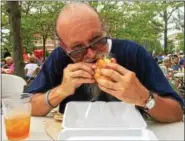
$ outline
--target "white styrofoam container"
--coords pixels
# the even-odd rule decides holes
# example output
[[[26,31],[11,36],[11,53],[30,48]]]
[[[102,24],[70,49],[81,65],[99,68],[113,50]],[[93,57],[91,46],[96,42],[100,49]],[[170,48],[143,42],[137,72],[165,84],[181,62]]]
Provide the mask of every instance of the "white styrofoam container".
[[[146,127],[146,123],[140,114],[136,109],[134,105],[124,104],[126,103],[120,102],[71,102],[67,104],[64,114],[63,121],[62,125],[64,129],[76,130],[77,129],[127,129],[145,129]]]
[[[100,130],[96,129],[98,130],[67,130],[61,131],[58,137],[58,140],[61,141],[81,141],[117,141],[126,141],[130,140],[142,141],[146,140],[147,141],[158,141],[158,140],[154,134],[150,131],[146,129],[140,130]]]
[[[97,140],[95,141],[102,140],[157,140],[154,134],[150,131],[146,129],[146,123],[140,113],[136,109],[134,105],[127,104],[122,102],[69,102],[66,106],[63,119],[62,126],[65,129],[58,135],[58,140]]]

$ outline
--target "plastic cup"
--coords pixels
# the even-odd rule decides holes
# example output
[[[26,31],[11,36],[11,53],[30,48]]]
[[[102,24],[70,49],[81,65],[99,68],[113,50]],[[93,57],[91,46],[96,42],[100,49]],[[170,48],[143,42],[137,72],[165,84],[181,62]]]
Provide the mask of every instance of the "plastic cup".
[[[4,116],[6,133],[8,140],[22,140],[28,137],[29,136],[30,128],[31,110],[31,94],[27,93],[24,93],[18,96],[14,96],[10,95],[3,98],[2,104],[3,108],[3,114]]]

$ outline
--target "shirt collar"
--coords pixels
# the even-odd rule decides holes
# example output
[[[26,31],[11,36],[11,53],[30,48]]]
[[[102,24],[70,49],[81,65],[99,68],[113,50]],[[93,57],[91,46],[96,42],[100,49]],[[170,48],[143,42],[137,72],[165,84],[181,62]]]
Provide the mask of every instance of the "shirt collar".
[[[107,40],[108,44],[108,52],[110,53],[112,46],[112,40],[110,39]]]

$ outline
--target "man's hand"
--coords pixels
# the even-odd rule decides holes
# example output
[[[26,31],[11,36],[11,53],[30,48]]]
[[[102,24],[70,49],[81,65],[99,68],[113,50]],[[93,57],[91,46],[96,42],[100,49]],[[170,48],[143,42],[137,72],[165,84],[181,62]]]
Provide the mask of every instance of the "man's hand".
[[[93,78],[94,70],[92,68],[92,64],[91,64],[80,62],[81,63],[69,64],[64,70],[62,83],[61,85],[62,89],[66,95],[67,96],[72,95],[75,91],[76,88],[80,86],[84,83],[93,83],[96,81]]]
[[[108,63],[110,64],[106,64],[102,70],[101,68],[101,75],[111,78],[109,80],[101,79],[97,79],[98,85],[100,88],[102,90],[109,94],[110,94],[124,102],[137,105],[138,106],[144,106],[149,96],[148,90],[143,86],[137,78],[135,74],[131,71],[130,71],[123,67],[118,64],[112,63]]]

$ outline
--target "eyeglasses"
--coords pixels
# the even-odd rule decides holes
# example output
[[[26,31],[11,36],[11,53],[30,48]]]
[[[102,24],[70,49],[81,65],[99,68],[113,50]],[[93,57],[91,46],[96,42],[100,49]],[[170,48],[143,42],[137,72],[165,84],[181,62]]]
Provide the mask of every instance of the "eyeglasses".
[[[108,37],[104,37],[102,38],[101,38],[98,40],[94,42],[88,46],[83,45],[83,46],[80,47],[78,46],[80,49],[77,49],[71,52],[66,53],[71,57],[75,59],[81,58],[86,54],[88,49],[90,48],[94,50],[100,51],[105,49],[105,46],[103,45],[107,44],[107,41]]]

